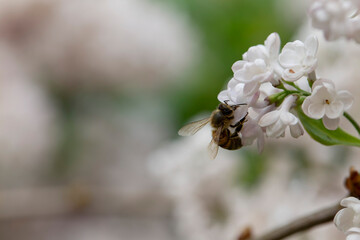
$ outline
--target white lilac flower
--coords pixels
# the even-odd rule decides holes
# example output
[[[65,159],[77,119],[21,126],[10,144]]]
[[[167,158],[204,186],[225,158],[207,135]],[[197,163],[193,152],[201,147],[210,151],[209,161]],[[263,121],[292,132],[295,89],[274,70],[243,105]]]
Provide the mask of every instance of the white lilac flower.
[[[253,62],[249,62],[243,61],[238,63],[238,66],[242,68],[235,72],[234,77],[237,80],[245,84],[244,89],[244,93],[247,95],[253,95],[259,88],[261,84],[267,82],[271,80],[273,76],[273,71],[269,70],[264,60],[262,59],[257,59]]]
[[[229,101],[228,102],[229,105],[233,105],[247,103],[251,100],[252,96],[246,95],[244,92],[244,88],[245,84],[238,81],[233,78],[228,82],[227,89],[222,91],[218,94],[218,100],[221,102]]]
[[[316,119],[323,119],[323,123],[325,127],[331,130],[334,130],[338,127],[340,119],[344,112],[350,108],[353,102],[353,98],[349,92],[344,90],[340,91],[336,91],[333,82],[326,80],[320,79],[313,84],[311,96],[307,97],[302,104],[302,108],[305,114],[310,117]]]
[[[356,27],[359,23],[359,19],[357,15],[357,12],[359,8],[359,1],[351,0],[317,0],[313,2],[310,8],[309,13],[312,22],[312,26],[323,31],[324,35],[327,40],[335,40],[341,37],[345,37],[349,39],[353,38],[357,33]],[[358,40],[355,38],[356,42]]]
[[[238,61],[233,64],[232,69],[234,73],[234,78],[239,81],[245,83],[245,92],[250,95],[257,91],[261,83],[268,82],[275,84],[277,84],[280,78],[282,73],[282,69],[278,62],[278,58],[280,47],[280,39],[277,33],[271,33],[265,41],[265,45],[259,45],[251,47],[247,52],[243,54],[243,60]]]
[[[347,235],[347,240],[353,240],[360,239],[360,200],[354,197],[349,197],[347,198],[346,198],[341,201],[341,205],[345,207],[346,208],[342,209],[335,215],[334,222],[337,228],[342,231]]]
[[[305,43],[298,40],[286,44],[282,50],[281,54],[279,56],[279,61],[282,67],[286,68],[285,69],[282,76],[286,80],[291,81],[295,81],[308,74],[314,71],[317,65],[317,61],[316,54],[318,46],[318,41],[315,36],[311,36],[306,39]]]
[[[259,45],[248,48],[250,49],[244,54],[243,55],[243,60],[244,60],[252,62],[256,60],[257,59],[263,59],[268,67],[268,68],[272,70],[274,74],[274,77],[273,82],[275,83],[280,79],[281,75],[282,69],[278,62],[278,58],[280,50],[280,44],[281,44],[279,35],[276,33],[271,33],[265,41],[264,45]]]
[[[276,110],[266,113],[259,121],[259,125],[266,128],[266,132],[267,136],[272,137],[279,137],[284,136],[286,128],[289,126],[290,128],[291,135],[296,138],[303,134],[303,130],[301,126],[297,117],[291,113],[289,111],[293,104],[296,99],[296,96],[288,96],[284,101],[280,107]]]
[[[229,82],[226,90],[221,91],[218,95],[218,101],[223,102],[227,101],[231,105],[241,104],[246,103],[248,107],[252,107],[257,109],[261,109],[269,105],[268,97],[274,94],[281,92],[282,90],[274,87],[268,82],[261,84],[259,88],[256,92],[251,95],[246,94],[244,88],[245,84],[240,82],[233,78]]]

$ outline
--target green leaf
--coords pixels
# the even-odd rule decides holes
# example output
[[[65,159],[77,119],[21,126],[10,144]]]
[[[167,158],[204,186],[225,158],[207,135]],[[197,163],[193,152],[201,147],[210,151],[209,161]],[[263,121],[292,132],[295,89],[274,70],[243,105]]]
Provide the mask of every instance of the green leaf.
[[[351,135],[339,128],[335,130],[329,130],[326,128],[324,126],[321,119],[318,120],[310,118],[304,114],[300,106],[296,109],[299,118],[301,122],[305,129],[312,138],[318,142],[324,145],[330,146],[331,145],[342,145],[355,146],[360,147],[360,139]]]

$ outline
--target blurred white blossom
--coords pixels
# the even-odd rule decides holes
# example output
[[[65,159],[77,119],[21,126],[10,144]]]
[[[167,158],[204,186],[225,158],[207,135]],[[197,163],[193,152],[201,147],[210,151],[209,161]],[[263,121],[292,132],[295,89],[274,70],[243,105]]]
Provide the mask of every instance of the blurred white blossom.
[[[60,85],[71,89],[82,88],[95,88],[150,87],[155,87],[161,82],[174,79],[190,65],[195,54],[196,39],[186,19],[179,13],[163,4],[144,0],[106,0],[102,1],[92,0],[56,0],[52,1],[36,0],[24,0],[6,1],[2,0],[0,4],[0,36],[31,65],[43,71],[53,80]]]
[[[353,39],[358,42],[360,41],[360,31],[359,24],[360,26],[359,9],[359,2],[355,0],[314,0],[309,10],[309,14],[312,22],[312,26],[323,31],[324,35],[327,40],[336,40],[342,37],[349,39]]]
[[[42,88],[31,78],[31,74],[24,72],[24,68],[17,62],[15,57],[0,45],[0,187],[27,186],[31,185],[38,181],[44,174],[48,170],[51,163],[50,159],[54,157],[54,153],[58,139],[57,113],[54,109],[50,99]]]
[[[338,188],[334,187],[328,180],[328,174],[323,174],[323,166],[312,165],[311,174],[307,175],[306,181],[294,179],[294,161],[289,161],[288,156],[276,156],[268,160],[271,162],[259,185],[250,191],[242,186],[238,181],[245,159],[240,155],[225,151],[220,151],[217,159],[212,161],[208,158],[205,147],[211,139],[211,128],[205,127],[191,138],[183,138],[167,144],[150,154],[149,166],[152,173],[158,177],[163,186],[165,191],[174,203],[174,215],[177,228],[181,238],[192,240],[210,240],[221,239],[228,240],[235,239],[245,226],[251,226],[256,236],[271,229],[282,225],[320,207],[332,203],[343,194]],[[304,235],[309,238],[334,240],[339,239],[341,235],[332,224],[327,227],[295,236],[291,239],[303,239]],[[334,178],[340,180],[341,176],[335,173]],[[332,185],[332,189],[327,188]]]
[[[360,200],[354,197],[350,197],[346,198],[341,201],[341,205],[346,208],[340,210],[336,215],[334,219],[334,222],[338,229],[342,231],[347,235],[346,239],[349,240],[353,240],[360,239]]]

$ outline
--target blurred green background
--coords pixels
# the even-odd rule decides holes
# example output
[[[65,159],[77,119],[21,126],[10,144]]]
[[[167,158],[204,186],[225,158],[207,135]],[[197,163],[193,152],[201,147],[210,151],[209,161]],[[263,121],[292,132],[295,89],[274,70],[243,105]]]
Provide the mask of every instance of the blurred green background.
[[[177,122],[175,127],[178,127],[195,114],[204,110],[211,111],[218,104],[217,95],[226,85],[232,76],[231,66],[236,61],[242,59],[242,54],[246,52],[249,47],[259,44],[262,44],[268,35],[273,32],[278,32],[281,37],[282,42],[288,42],[297,30],[301,22],[294,20],[286,19],[285,14],[279,7],[279,1],[252,0],[228,0],[224,1],[214,0],[207,1],[197,0],[193,1],[189,0],[183,1],[171,1],[171,3],[180,9],[188,16],[192,26],[196,31],[200,40],[201,54],[197,63],[179,80],[177,85],[164,90],[169,93],[163,97],[170,99],[171,109],[175,110],[173,113]]]

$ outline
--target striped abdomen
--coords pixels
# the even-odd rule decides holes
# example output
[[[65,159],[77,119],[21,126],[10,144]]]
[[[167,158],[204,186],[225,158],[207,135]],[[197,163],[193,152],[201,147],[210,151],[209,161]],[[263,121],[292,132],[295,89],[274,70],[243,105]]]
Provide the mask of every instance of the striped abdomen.
[[[242,147],[242,143],[241,139],[238,134],[233,134],[232,136],[229,130],[230,129],[224,129],[221,134],[220,137],[219,141],[217,143],[219,146],[225,149],[231,150],[235,150],[240,148]],[[213,137],[215,137],[216,130],[213,130]]]

